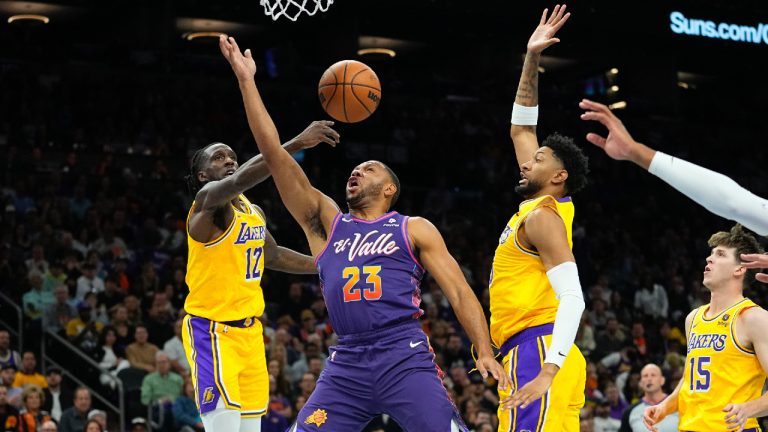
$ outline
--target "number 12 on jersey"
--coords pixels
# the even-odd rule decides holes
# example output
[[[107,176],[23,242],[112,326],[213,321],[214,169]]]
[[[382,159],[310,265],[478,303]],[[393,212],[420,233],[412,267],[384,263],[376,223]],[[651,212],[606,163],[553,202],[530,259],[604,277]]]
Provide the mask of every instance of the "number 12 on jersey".
[[[365,282],[366,286],[362,288],[356,286],[360,280],[361,269],[358,267],[347,267],[342,270],[342,277],[348,280],[343,288],[344,302],[348,302],[359,301],[363,298],[369,301],[375,301],[380,299],[382,295],[382,285],[380,276],[378,275],[381,270],[381,266],[363,266],[362,273],[366,275]]]
[[[263,247],[257,247],[255,248],[248,248],[246,251],[246,269],[245,280],[248,281],[257,280],[261,279],[261,273],[259,269],[260,260],[261,260],[263,252]]]

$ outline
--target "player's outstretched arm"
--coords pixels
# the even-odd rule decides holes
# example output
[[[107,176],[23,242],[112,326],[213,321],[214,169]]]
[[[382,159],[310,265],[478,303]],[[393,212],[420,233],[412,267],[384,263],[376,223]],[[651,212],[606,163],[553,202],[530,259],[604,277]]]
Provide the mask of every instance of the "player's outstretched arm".
[[[414,247],[419,251],[419,257],[425,268],[434,278],[445,294],[462,326],[477,349],[478,355],[476,366],[479,372],[486,378],[489,371],[499,383],[500,388],[506,388],[509,384],[509,379],[501,366],[494,358],[486,318],[480,304],[471,288],[468,284],[458,264],[448,251],[442,236],[434,225],[424,218],[414,217],[408,220],[408,230],[412,238]]]
[[[678,411],[678,404],[679,396],[684,380],[680,379],[674,391],[669,395],[660,404],[646,408],[643,415],[643,423],[649,431],[658,432],[656,425],[662,421],[669,415]],[[692,323],[696,310],[692,310],[687,316],[685,320],[685,328],[686,340],[689,338],[692,326]]]
[[[219,43],[222,53],[229,62],[238,79],[245,106],[248,122],[258,147],[273,177],[284,204],[306,233],[313,253],[321,250],[325,242],[328,230],[338,210],[334,202],[311,185],[306,175],[296,161],[280,146],[278,132],[262,100],[255,83],[256,66],[249,49],[242,53],[234,39],[221,36]],[[337,143],[339,138],[338,134],[330,128],[331,122],[324,122],[328,129],[327,137],[330,144]]]
[[[246,191],[268,179],[271,174],[263,157],[260,153],[242,164],[234,174],[219,181],[209,181],[195,196],[195,211],[217,209]],[[313,147],[323,142],[336,145],[327,135],[333,130],[322,121],[314,121],[305,130],[281,146],[290,154]]]
[[[543,11],[539,24],[529,39],[522,72],[517,91],[514,104],[510,131],[510,135],[513,141],[518,164],[521,166],[530,159],[539,146],[536,134],[536,127],[538,115],[538,71],[541,53],[546,48],[560,41],[554,36],[570,17],[570,13],[565,13],[566,5],[556,5],[551,15],[548,16],[548,8]]]
[[[647,170],[713,213],[725,218],[735,221],[763,236],[768,235],[768,200],[757,196],[740,186],[728,177],[678,158],[664,154],[635,141],[621,122],[606,105],[583,99],[578,106],[588,111],[581,115],[582,120],[596,120],[608,129],[607,138],[591,132],[586,136],[587,140],[604,150],[609,157],[618,160],[629,160]]]
[[[768,334],[765,330],[768,326],[768,311],[757,306],[746,310],[741,314],[736,324],[738,329],[743,327],[743,331],[739,330],[738,334],[746,334],[746,338],[740,338],[745,342],[751,344],[753,348],[765,375],[768,376]],[[725,419],[728,429],[740,432],[744,429],[747,419],[768,416],[768,392],[755,399],[739,404],[728,404],[723,409]]]
[[[567,239],[567,234],[562,220],[556,212],[549,208],[540,208],[533,211],[524,221],[523,232],[526,241],[537,250],[546,269],[548,278],[560,302],[556,314],[552,338],[545,357],[544,364],[538,376],[502,402],[506,408],[521,406],[525,408],[530,403],[540,398],[549,388],[555,376],[565,361],[573,346],[585,306],[576,263]]]
[[[317,269],[312,257],[278,245],[271,233],[267,230],[264,249],[265,265],[267,269],[294,274],[317,274]]]

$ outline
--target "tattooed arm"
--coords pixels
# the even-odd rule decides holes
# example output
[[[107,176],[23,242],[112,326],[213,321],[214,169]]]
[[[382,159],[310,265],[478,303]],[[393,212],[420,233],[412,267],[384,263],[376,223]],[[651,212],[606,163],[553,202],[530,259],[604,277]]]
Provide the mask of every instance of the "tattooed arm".
[[[538,105],[538,70],[541,52],[548,47],[560,41],[553,36],[559,30],[570,17],[570,13],[565,13],[566,7],[557,5],[547,19],[548,9],[544,10],[538,26],[533,33],[527,45],[527,51],[515,100],[516,104],[527,107],[534,107]],[[517,160],[519,165],[529,161],[539,146],[536,134],[536,127],[532,125],[521,125],[511,124],[510,135],[513,141]]]

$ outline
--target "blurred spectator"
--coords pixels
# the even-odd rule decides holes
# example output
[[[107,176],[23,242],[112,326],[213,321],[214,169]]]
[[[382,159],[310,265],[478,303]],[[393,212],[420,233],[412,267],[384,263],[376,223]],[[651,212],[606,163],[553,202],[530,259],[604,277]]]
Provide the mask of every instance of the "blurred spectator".
[[[106,309],[100,302],[96,293],[91,292],[86,294],[85,298],[85,302],[90,306],[91,310],[91,319],[95,322],[102,323],[100,324],[104,325],[108,324],[109,320],[107,316]]]
[[[99,367],[108,372],[100,374],[100,381],[102,385],[108,386],[114,390],[117,384],[116,379],[118,372],[126,368],[130,367],[129,361],[125,358],[125,354],[122,349],[114,347],[117,339],[115,329],[109,326],[103,329],[100,336],[100,348],[95,351],[95,358],[99,363]]]
[[[464,366],[468,364],[471,359],[471,356],[469,352],[464,346],[461,336],[457,334],[453,334],[449,336],[448,341],[443,351],[446,368],[450,368],[454,366]]]
[[[90,420],[87,420],[83,430],[85,432],[104,432],[105,430],[104,428],[98,420],[94,419]]]
[[[62,284],[56,286],[53,290],[55,302],[49,306],[45,312],[44,319],[44,323],[45,329],[58,334],[64,334],[69,321],[74,319],[78,316],[76,307],[72,303],[69,298],[69,292],[66,285]]]
[[[287,430],[290,425],[287,418],[286,418],[278,412],[269,410],[263,417],[262,422],[262,432],[283,432]]]
[[[4,365],[0,371],[0,378],[1,380],[0,385],[4,386],[7,390],[7,399],[8,403],[18,408],[22,406],[21,396],[23,389],[19,386],[14,386],[15,377],[17,372],[16,366],[12,365]]]
[[[163,344],[174,335],[173,323],[176,321],[175,313],[165,292],[155,292],[151,299],[151,303],[145,321],[146,326],[152,329],[152,333],[149,336],[149,342],[159,346]]]
[[[316,386],[316,382],[317,378],[313,374],[309,373],[305,373],[302,377],[299,383],[298,388],[298,394],[306,399],[308,399],[311,394],[314,390]]]
[[[19,413],[18,409],[9,403],[8,398],[8,388],[4,385],[0,384],[0,427],[3,427],[3,431],[7,430],[8,426],[7,420],[10,418],[17,418]]]
[[[93,409],[88,414],[88,422],[95,421],[98,423],[102,431],[107,431],[108,425],[107,413],[103,410]]]
[[[92,354],[98,346],[99,335],[103,327],[103,323],[92,320],[92,310],[91,305],[83,301],[78,304],[78,317],[70,321],[67,325],[66,334],[74,345],[78,347],[84,352],[88,354]]]
[[[181,338],[183,319],[179,318],[174,324],[174,336],[166,341],[163,346],[163,350],[168,356],[171,362],[172,369],[183,377],[188,377],[190,372],[190,365],[189,365]]]
[[[650,286],[647,284],[643,284],[640,290],[635,292],[635,298],[634,302],[635,308],[644,314],[649,317],[656,318],[666,319],[668,314],[668,299],[666,291],[662,285],[654,283]]]
[[[44,255],[44,249],[42,245],[36,245],[32,247],[31,257],[25,261],[26,268],[28,273],[35,273],[41,275],[45,275],[49,270],[49,264]]]
[[[665,379],[660,368],[654,364],[649,364],[642,368],[640,386],[644,393],[642,399],[637,403],[625,410],[621,422],[620,432],[646,432],[647,430],[643,422],[643,415],[646,408],[657,405],[663,401],[668,395],[662,390],[665,383]],[[669,415],[661,422],[655,426],[658,432],[678,432],[679,413],[676,412]]]
[[[92,401],[90,391],[86,388],[80,387],[75,390],[74,397],[74,404],[62,413],[60,424],[60,432],[78,432],[83,431],[88,419],[88,414],[91,410]]]
[[[57,422],[60,422],[62,413],[73,405],[74,394],[67,384],[62,384],[62,370],[56,367],[49,367],[46,376],[48,386],[44,391],[44,401],[42,409],[50,413],[51,417]]]
[[[596,352],[600,355],[608,355],[620,351],[624,346],[626,342],[626,336],[620,327],[618,319],[614,317],[610,317],[606,321],[603,331],[598,334]]]
[[[135,326],[139,325],[142,321],[143,315],[141,309],[141,304],[138,298],[135,295],[131,294],[125,297],[123,304],[126,308],[127,318],[126,322],[128,325]]]
[[[157,403],[172,403],[176,398],[182,394],[184,382],[181,376],[171,370],[170,361],[166,353],[159,351],[156,353],[155,370],[144,377],[141,388],[141,403],[148,406]]]
[[[66,275],[63,271],[63,265],[58,261],[54,261],[50,266],[48,271],[44,275],[43,290],[47,292],[54,292],[55,287],[62,285],[66,279]]]
[[[119,350],[124,351],[129,344],[133,342],[134,334],[134,330],[128,322],[128,315],[127,308],[123,305],[116,305],[111,311],[112,320],[111,321],[111,327],[115,328],[116,340],[115,347]]]
[[[48,387],[46,378],[36,370],[37,364],[35,353],[31,351],[25,351],[22,356],[22,368],[16,373],[13,385],[15,387],[20,387],[25,388],[29,385],[35,385],[43,389]]]
[[[126,349],[126,356],[132,367],[142,369],[148,372],[155,372],[156,359],[156,355],[159,350],[157,346],[147,342],[148,336],[147,328],[140,324],[135,327],[134,336],[134,342],[129,345]]]
[[[611,311],[606,309],[607,306],[605,301],[599,298],[593,300],[592,309],[587,312],[590,323],[594,326],[598,333],[605,328],[609,319],[616,319],[615,314]],[[598,346],[600,343],[598,340]]]
[[[606,385],[604,392],[605,394],[605,400],[608,402],[610,411],[610,417],[620,421],[625,410],[630,404],[622,398],[618,387],[612,383]]]
[[[174,419],[176,423],[176,427],[180,429],[180,432],[204,432],[204,428],[200,414],[195,403],[194,387],[189,379],[184,386],[184,394],[175,399],[172,410]]]
[[[286,396],[286,394],[278,388],[277,380],[274,375],[270,372],[269,379],[270,390],[269,397],[269,410],[277,412],[284,418],[291,418],[293,415],[291,402]]]
[[[140,417],[136,417],[131,420],[130,432],[148,432],[148,427],[147,422],[144,418]]]
[[[610,414],[611,409],[610,404],[607,400],[602,402],[596,407],[594,420],[593,424],[594,432],[617,432],[619,429],[621,424],[620,420],[613,418]]]
[[[44,422],[43,422],[41,426],[40,432],[57,432],[58,428],[57,423],[53,420],[48,420]]]
[[[25,316],[30,320],[38,320],[42,318],[43,314],[51,305],[55,303],[55,299],[52,293],[43,290],[43,279],[40,273],[34,271],[29,274],[28,278],[30,289],[23,295],[22,302]]]
[[[596,343],[593,328],[589,322],[589,318],[586,314],[582,316],[581,323],[577,332],[575,343],[579,348],[584,356],[587,357],[596,349]]]
[[[97,294],[103,292],[105,289],[104,281],[96,275],[96,268],[92,263],[87,263],[82,266],[82,275],[77,280],[77,289],[75,297],[75,300],[80,301],[84,300],[86,294],[92,292]]]
[[[98,302],[105,307],[106,310],[110,310],[117,305],[121,304],[123,301],[125,296],[121,290],[113,276],[108,276],[104,281],[105,287],[104,291],[97,294]]]
[[[14,366],[18,369],[21,365],[21,357],[18,351],[14,350],[10,348],[10,333],[6,330],[0,330],[0,367],[10,366]]]
[[[25,388],[22,394],[22,401],[23,407],[19,414],[14,418],[10,416],[6,421],[6,431],[31,432],[35,432],[42,428],[43,423],[51,420],[49,414],[41,409],[44,397],[42,390],[39,386],[32,384]]]

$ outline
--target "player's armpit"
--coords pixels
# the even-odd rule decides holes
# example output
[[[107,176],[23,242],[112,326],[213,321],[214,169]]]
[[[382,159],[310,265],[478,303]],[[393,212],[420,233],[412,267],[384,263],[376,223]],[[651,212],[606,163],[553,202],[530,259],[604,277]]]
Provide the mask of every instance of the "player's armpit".
[[[526,240],[537,250],[544,265],[547,271],[548,270],[567,261],[576,262],[568,242],[566,229],[562,219],[553,209],[546,207],[541,207],[531,212],[525,220],[524,227],[524,235]]]

